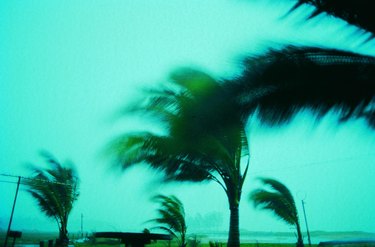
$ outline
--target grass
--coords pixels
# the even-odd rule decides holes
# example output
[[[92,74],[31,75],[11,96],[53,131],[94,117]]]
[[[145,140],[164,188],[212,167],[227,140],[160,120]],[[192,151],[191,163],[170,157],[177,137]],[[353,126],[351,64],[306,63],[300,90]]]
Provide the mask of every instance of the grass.
[[[242,246],[240,247],[294,247],[297,245],[293,244],[289,244],[269,243],[257,243],[259,244],[253,243],[245,243],[240,245]],[[104,244],[75,244],[75,247],[89,247],[93,246],[98,247],[122,247],[125,245],[121,244],[114,245]],[[145,246],[150,247],[168,247],[168,243],[162,243],[162,241],[159,241],[159,242],[147,245]],[[209,247],[211,246],[207,243],[203,243],[198,245],[198,247]],[[226,243],[222,243],[222,247],[226,247]],[[171,247],[177,247],[177,245],[172,244]],[[318,245],[313,245],[311,246],[315,247]]]
[[[242,246],[240,247],[294,247],[297,245],[294,243],[244,243],[240,245]],[[96,243],[91,243],[75,244],[75,247],[124,247],[124,244],[116,243],[118,244],[107,244],[98,242]],[[178,247],[178,245],[172,241],[172,242],[169,246],[168,241],[157,241],[156,243],[152,243],[148,245],[145,246],[150,247]],[[197,246],[200,247],[210,247],[210,243],[201,243]],[[226,243],[222,242],[217,245],[217,246],[222,247],[226,247]],[[312,247],[315,247],[318,246],[313,244]],[[188,247],[190,246],[188,243]]]
[[[21,238],[16,240],[16,244],[39,244],[40,241],[47,241],[51,239],[55,240],[58,236],[58,233],[33,232],[24,232]],[[122,244],[117,240],[97,239],[93,242],[79,243],[74,244],[75,247],[124,247],[124,244]],[[295,247],[295,243],[284,244],[276,243],[243,243],[240,247]],[[150,247],[178,247],[177,242],[171,241],[170,245],[168,241],[162,241],[158,241],[145,246]],[[0,242],[2,247],[4,242],[5,232],[0,232]],[[196,247],[210,247],[210,243],[199,243]],[[214,246],[221,247],[226,247],[226,242],[215,242],[218,243]],[[69,236],[71,240],[78,238],[78,235]],[[318,245],[313,245],[311,246],[315,247]],[[10,242],[14,239],[9,239]],[[192,246],[188,244],[188,247]],[[199,242],[199,237],[197,239]]]

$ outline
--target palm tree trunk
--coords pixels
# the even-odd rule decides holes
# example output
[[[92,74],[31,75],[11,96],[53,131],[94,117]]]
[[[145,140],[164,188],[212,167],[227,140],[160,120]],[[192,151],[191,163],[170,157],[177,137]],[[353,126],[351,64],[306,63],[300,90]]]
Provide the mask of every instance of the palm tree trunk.
[[[240,246],[240,242],[239,237],[240,239],[239,226],[239,210],[238,205],[234,206],[231,206],[230,209],[230,221],[229,236],[227,244],[227,247],[238,247]]]
[[[59,247],[67,247],[69,243],[69,241],[67,227],[66,225],[62,224],[61,229],[59,233],[59,238],[56,242],[56,246]]]
[[[304,247],[303,239],[302,234],[298,220],[296,224],[297,232],[297,240],[296,247]]]

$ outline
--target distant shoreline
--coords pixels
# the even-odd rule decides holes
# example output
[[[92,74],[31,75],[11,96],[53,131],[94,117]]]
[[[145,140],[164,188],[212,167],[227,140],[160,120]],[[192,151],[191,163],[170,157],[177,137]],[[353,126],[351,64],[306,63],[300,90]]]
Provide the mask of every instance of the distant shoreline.
[[[258,242],[263,243],[292,243],[296,242],[296,237],[294,232],[280,232],[248,231],[245,230],[240,232],[241,243],[254,243]],[[350,231],[340,232],[316,231],[310,232],[311,240],[312,244],[317,244],[322,241],[344,240],[363,239],[375,239],[375,232]],[[196,232],[197,237],[202,239],[203,242],[216,239],[220,241],[226,240],[228,233],[224,231],[220,232],[202,232]],[[306,232],[303,232],[304,242],[307,243],[308,241]]]

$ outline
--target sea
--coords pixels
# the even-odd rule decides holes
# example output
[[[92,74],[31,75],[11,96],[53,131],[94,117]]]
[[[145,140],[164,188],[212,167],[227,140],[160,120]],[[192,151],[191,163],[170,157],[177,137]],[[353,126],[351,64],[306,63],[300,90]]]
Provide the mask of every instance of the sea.
[[[292,232],[262,232],[242,231],[240,234],[241,243],[296,243],[297,239],[296,234]],[[321,242],[329,241],[346,240],[375,240],[375,233],[369,232],[335,232],[315,231],[310,233],[310,240],[312,244],[318,244]],[[216,242],[226,242],[228,237],[228,232],[201,232],[199,233],[190,235],[189,238],[194,239],[195,237],[203,243],[211,241]],[[309,243],[309,241],[307,233],[303,233],[303,237],[304,243]]]

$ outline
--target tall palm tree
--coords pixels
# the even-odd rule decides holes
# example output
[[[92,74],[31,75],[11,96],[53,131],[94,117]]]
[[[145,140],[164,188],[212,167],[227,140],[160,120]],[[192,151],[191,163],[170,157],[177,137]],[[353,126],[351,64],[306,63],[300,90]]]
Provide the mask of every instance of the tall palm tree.
[[[154,222],[158,224],[157,228],[164,230],[177,239],[179,247],[184,247],[187,245],[186,238],[186,233],[187,229],[185,221],[185,214],[184,207],[181,201],[175,196],[166,196],[160,194],[152,198],[154,201],[159,203],[160,207],[158,210],[159,217],[151,220],[151,222]]]
[[[258,189],[253,191],[250,195],[249,199],[253,202],[255,207],[259,207],[262,209],[268,210],[274,213],[278,217],[290,225],[295,226],[297,233],[297,247],[304,247],[303,239],[300,227],[299,219],[297,210],[294,199],[291,193],[287,187],[279,181],[269,178],[260,178],[260,180],[264,186],[268,187],[272,190],[264,189]]]
[[[69,213],[70,215],[74,203],[78,198],[79,194],[78,189],[79,183],[77,173],[72,164],[67,164],[64,166],[57,161],[52,155],[43,152],[43,156],[50,167],[45,169],[36,167],[32,168],[35,174],[30,180],[26,180],[27,190],[37,202],[40,209],[47,217],[55,219],[59,229],[59,237],[56,243],[57,246],[67,246],[69,241],[67,228]]]
[[[245,124],[238,110],[237,103],[229,97],[222,82],[216,80],[204,72],[193,69],[183,69],[172,73],[170,78],[171,84],[161,89],[148,91],[149,96],[144,104],[139,104],[132,111],[138,111],[149,114],[166,128],[166,134],[158,134],[148,131],[127,133],[114,140],[109,147],[110,152],[114,155],[116,164],[125,169],[145,161],[150,167],[164,172],[164,181],[192,181],[196,182],[207,181],[213,181],[219,184],[227,194],[230,212],[230,222],[228,242],[228,247],[239,247],[239,215],[238,209],[241,197],[242,187],[248,170],[248,158],[246,167],[241,167],[241,158],[248,155],[248,146],[245,129]]]

